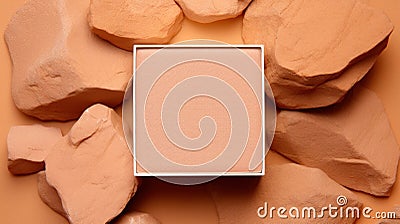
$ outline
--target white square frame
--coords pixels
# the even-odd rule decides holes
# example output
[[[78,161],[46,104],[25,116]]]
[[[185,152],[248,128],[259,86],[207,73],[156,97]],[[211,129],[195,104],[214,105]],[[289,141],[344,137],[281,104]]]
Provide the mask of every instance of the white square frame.
[[[133,112],[133,122],[132,127],[133,137],[132,148],[133,146],[134,166],[134,175],[142,177],[146,176],[175,177],[198,177],[221,176],[265,176],[265,158],[266,154],[265,143],[265,95],[264,91],[265,87],[264,62],[264,45],[250,44],[236,44],[232,45],[224,44],[197,45],[177,44],[171,45],[133,45],[133,75],[132,90],[133,98],[134,102],[132,106]],[[262,134],[261,139],[262,143],[262,157],[261,172],[234,172],[228,171],[223,173],[217,172],[201,172],[203,173],[195,172],[154,172],[150,173],[146,172],[138,172],[137,168],[136,153],[137,148],[136,145],[136,128],[135,124],[136,118],[136,94],[135,96],[136,88],[136,77],[137,49],[161,49],[163,48],[236,48],[240,49],[247,48],[254,48],[261,49],[261,80],[262,83],[261,87],[262,95],[261,93],[262,119]]]

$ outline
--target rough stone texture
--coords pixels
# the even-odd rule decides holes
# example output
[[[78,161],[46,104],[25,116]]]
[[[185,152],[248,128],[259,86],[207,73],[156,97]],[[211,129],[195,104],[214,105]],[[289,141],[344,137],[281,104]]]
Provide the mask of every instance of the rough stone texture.
[[[323,170],[333,179],[339,183],[350,188],[379,196],[388,196],[395,181],[399,156],[399,146],[396,140],[381,102],[374,93],[364,88],[356,88],[342,103],[328,108],[304,112],[296,111],[281,111],[277,116],[277,124],[272,149],[276,151],[298,163],[313,167],[317,167]]]
[[[209,23],[225,19],[234,18],[240,15],[246,8],[252,0],[204,0],[200,1],[196,0],[174,0],[179,4],[183,11],[186,17],[196,22],[203,23]]]
[[[45,127],[41,125],[23,125],[21,126],[14,126],[10,128],[7,139],[8,159],[8,168],[11,173],[15,175],[31,174],[44,169],[45,165],[44,160],[53,145],[63,137],[60,129],[52,127]]]
[[[75,224],[92,223],[104,223],[108,222],[119,214],[136,191],[138,183],[133,174],[133,157],[125,142],[123,135],[121,119],[113,110],[100,104],[96,104],[86,110],[64,138],[55,145],[45,161],[46,165],[46,175],[48,183],[56,189],[62,201],[63,208],[67,215],[70,222]]]
[[[52,209],[56,212],[63,216],[67,218],[67,216],[62,206],[62,203],[60,198],[56,190],[51,186],[47,183],[45,170],[38,173],[38,193],[42,201]]]
[[[160,224],[160,222],[152,216],[150,214],[142,212],[134,211],[135,212],[130,212],[121,216],[112,223],[116,224]]]
[[[312,0],[308,1],[296,0],[254,0],[246,11],[244,18],[242,35],[245,43],[264,44],[266,57],[266,75],[276,98],[277,105],[282,108],[295,109],[314,108],[326,106],[339,102],[350,88],[356,83],[361,80],[374,64],[378,56],[386,46],[393,27],[392,23],[384,13],[377,9],[372,8],[357,0],[340,0],[336,1],[324,0]]]
[[[45,120],[68,120],[78,118],[82,111],[94,103],[103,103],[110,106],[116,106],[122,101],[125,87],[132,73],[132,58],[130,53],[114,47],[91,33],[87,21],[87,12],[89,5],[89,0],[56,0],[52,1],[30,0],[15,13],[8,25],[4,35],[11,57],[13,66],[12,83],[12,97],[18,109],[27,114]]]
[[[292,163],[287,164],[267,166],[266,175],[259,179],[251,178],[230,178],[220,179],[211,185],[210,189],[217,208],[221,224],[230,223],[336,223],[353,223],[356,218],[330,218],[326,210],[323,218],[309,219],[310,218],[290,218],[288,210],[292,207],[297,207],[300,211],[299,215],[301,216],[301,210],[305,207],[314,207],[317,211],[321,211],[322,207],[331,205],[336,207],[340,207],[337,203],[337,196],[346,196],[348,203],[344,206],[361,208],[362,204],[358,200],[354,193],[341,186],[327,176],[324,172],[319,169],[306,167]],[[259,207],[264,207],[266,201],[268,213],[264,220],[257,215]],[[285,214],[288,215],[288,219],[282,219],[277,216],[277,209],[284,206],[287,210]],[[272,220],[270,217],[270,212],[271,207],[275,207]],[[260,210],[261,214],[266,210]]]
[[[161,44],[169,42],[172,38],[181,28],[183,17],[183,13],[177,4],[172,0],[133,0],[129,1],[121,0],[91,0],[90,9],[88,17],[88,21],[92,31],[100,37],[123,49],[132,51],[134,44]]]
[[[307,86],[296,84],[292,81],[283,79],[273,75],[269,79],[269,83],[272,89],[274,89],[274,95],[278,105],[282,108],[306,108],[312,103],[313,107],[321,107],[339,102],[343,99],[345,95],[357,82],[361,80],[364,76],[373,66],[379,55],[378,53],[374,54],[372,53],[371,55],[359,62],[347,68],[335,79],[329,80],[321,84],[316,87],[312,86]],[[385,40],[375,51],[379,51],[388,43]]]

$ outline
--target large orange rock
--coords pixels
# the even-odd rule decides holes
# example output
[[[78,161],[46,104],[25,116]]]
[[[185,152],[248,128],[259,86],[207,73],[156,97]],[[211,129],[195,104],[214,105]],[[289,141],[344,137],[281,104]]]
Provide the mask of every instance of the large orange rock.
[[[172,38],[181,28],[183,18],[183,14],[179,6],[172,0],[133,0],[129,1],[119,0],[91,0],[90,8],[88,17],[88,21],[92,31],[100,37],[125,50],[132,51],[134,44],[161,44],[168,43]]]
[[[246,8],[252,0],[217,0],[219,1],[211,0],[204,0],[200,1],[196,0],[175,0],[180,6],[184,12],[185,16],[191,20],[201,23],[209,23],[225,19],[234,18],[240,15]]]
[[[355,83],[362,79],[374,64],[376,59],[386,46],[393,27],[392,23],[384,13],[357,0],[312,0],[308,1],[296,0],[254,0],[246,11],[243,22],[242,36],[245,43],[264,44],[266,57],[266,75],[276,98],[276,102],[279,107],[293,109],[316,108],[330,105],[339,102],[347,91],[353,87]]]
[[[274,91],[274,96],[277,101],[278,106],[282,108],[308,108],[311,102],[314,107],[321,107],[339,102],[344,98],[346,93],[359,81],[363,78],[368,71],[372,68],[379,55],[377,54],[371,54],[371,55],[359,62],[345,69],[345,70],[338,78],[327,81],[317,86],[306,86],[297,84],[290,80],[285,79],[278,76],[271,75],[268,80],[271,87]],[[387,42],[385,42],[380,46],[386,46]]]
[[[100,104],[96,104],[85,111],[66,136],[54,146],[52,151],[46,158],[46,177],[48,184],[56,189],[61,200],[64,209],[70,222],[75,224],[92,223],[107,223],[119,214],[124,208],[136,191],[138,184],[137,180],[133,174],[133,156],[126,143],[123,136],[122,123],[120,117],[111,109]]]
[[[8,159],[8,168],[11,173],[17,175],[29,174],[37,172],[44,169],[45,166],[44,161],[49,152],[56,143],[62,138],[62,134],[60,128],[47,127],[40,125],[23,125],[19,126],[14,126],[10,128],[7,139]]]
[[[347,98],[341,103],[328,108],[309,111],[281,111],[277,116],[277,123],[272,149],[298,163],[322,169],[334,180],[347,187],[379,196],[388,196],[395,181],[400,152],[399,147],[381,102],[374,93],[364,88],[358,88]]]
[[[27,114],[45,120],[68,120],[78,118],[82,111],[94,103],[101,103],[111,106],[115,106],[122,102],[125,88],[132,74],[132,58],[131,53],[116,48],[91,33],[87,21],[87,13],[89,5],[89,0],[56,0],[52,1],[30,0],[19,9],[10,21],[5,31],[5,38],[11,57],[13,66],[12,77],[12,97],[18,109]]]
[[[354,193],[341,186],[331,179],[322,171],[316,168],[311,168],[300,165],[290,163],[288,164],[267,166],[265,176],[258,179],[250,177],[244,178],[230,178],[220,179],[211,184],[210,189],[218,211],[219,219],[219,223],[223,224],[228,223],[330,223],[334,224],[341,223],[354,223],[357,216],[340,217],[339,212],[341,207],[345,212],[348,207],[359,209],[361,215],[361,204]],[[329,217],[329,205],[337,209],[332,211],[333,216],[336,212],[337,218]],[[287,216],[286,218],[279,217],[278,212],[281,206],[287,210],[280,215]],[[309,219],[308,209],[303,211],[304,208],[314,208],[315,212],[311,210]],[[298,213],[294,210],[290,211],[292,207],[298,208]],[[322,212],[324,217],[320,216]]]

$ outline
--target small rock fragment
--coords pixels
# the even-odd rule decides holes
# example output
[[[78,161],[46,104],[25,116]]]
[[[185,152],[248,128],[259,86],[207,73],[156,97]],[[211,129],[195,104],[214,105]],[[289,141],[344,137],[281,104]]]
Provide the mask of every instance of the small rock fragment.
[[[124,208],[136,191],[138,183],[136,178],[133,174],[133,157],[123,137],[122,123],[120,117],[111,109],[100,104],[96,104],[86,110],[64,138],[55,145],[45,161],[46,165],[46,175],[48,183],[57,190],[70,223],[76,224],[93,223],[106,223],[118,215]]]
[[[396,140],[381,102],[374,93],[364,88],[357,88],[341,103],[331,107],[312,111],[281,111],[277,116],[277,124],[272,149],[294,161],[304,165],[319,168],[326,172],[332,179],[347,187],[379,196],[388,196],[395,181],[399,157],[399,146]]]
[[[293,109],[318,108],[330,105],[339,102],[347,91],[353,87],[370,70],[379,54],[386,48],[393,26],[390,20],[384,13],[365,4],[358,0],[340,0],[336,1],[324,0],[312,0],[308,1],[296,0],[254,0],[246,11],[243,22],[242,36],[245,43],[258,44],[265,44],[266,76],[274,93],[277,105],[282,108]]]
[[[200,1],[196,0],[176,0],[182,9],[186,17],[196,22],[203,23],[209,23],[217,21],[236,17],[240,15],[246,8],[252,0],[217,0],[219,1],[211,0],[204,0]]]
[[[217,180],[211,187],[211,193],[216,204],[221,224],[230,223],[340,223],[355,223],[356,216],[342,217],[339,216],[339,210],[342,206],[344,211],[349,207],[358,208],[360,211],[362,205],[358,200],[355,194],[338,184],[327,176],[321,169],[307,167],[291,163],[280,165],[274,165],[267,167],[265,175],[259,179],[249,178],[247,180],[231,178]],[[323,211],[323,207],[327,207],[330,205],[339,209],[331,211],[339,217],[333,218],[329,217],[329,210]],[[280,214],[287,216],[287,218],[280,218],[278,214],[278,210],[281,206],[287,210]],[[338,205],[338,198],[340,195],[342,201],[346,201],[343,206]],[[302,209],[311,207],[315,209],[315,213],[311,208],[310,217],[307,210]],[[294,210],[290,211],[293,208],[298,208],[298,213]],[[323,212],[323,217],[318,216]],[[273,206],[275,209],[271,210]]]
[[[91,33],[87,21],[87,12],[89,5],[89,0],[77,1],[56,0],[52,1],[30,0],[19,9],[9,22],[4,34],[13,64],[12,79],[12,97],[18,109],[27,114],[43,120],[69,120],[77,118],[86,108],[95,103],[101,103],[111,106],[115,106],[122,102],[125,88],[132,74],[132,57],[130,53],[114,47]]]
[[[116,46],[129,51],[133,50],[133,44],[161,44],[169,42],[172,38],[181,28],[181,24],[183,20],[183,14],[179,6],[172,0],[133,0],[129,1],[119,0],[91,0],[88,21],[92,31],[100,37],[110,42]]]
[[[41,125],[23,125],[19,126],[14,126],[10,128],[7,139],[8,157],[8,168],[11,173],[15,175],[31,174],[43,170],[45,166],[44,161],[45,158],[54,144],[62,138],[62,134],[60,128],[50,127],[45,127]]]
[[[42,201],[46,204],[52,209],[56,212],[63,216],[67,218],[67,216],[62,206],[62,203],[60,198],[56,190],[51,186],[47,183],[45,170],[38,173],[38,193]]]
[[[152,216],[150,214],[142,212],[134,211],[135,212],[130,212],[121,216],[114,222],[112,223],[117,224],[160,224],[160,222]]]

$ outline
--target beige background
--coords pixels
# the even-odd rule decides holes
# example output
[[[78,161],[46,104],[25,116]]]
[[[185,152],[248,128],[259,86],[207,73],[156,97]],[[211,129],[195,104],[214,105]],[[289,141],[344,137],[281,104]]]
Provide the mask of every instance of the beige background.
[[[24,115],[15,108],[10,95],[11,63],[3,37],[0,44],[0,110],[0,215],[1,223],[67,223],[67,221],[42,203],[37,193],[36,175],[15,177],[8,173],[7,166],[7,158],[6,139],[9,128],[13,125],[37,123],[38,121]],[[129,208],[150,212],[164,223],[217,223],[217,216],[214,204],[203,186],[185,187],[166,184],[156,179],[152,178],[145,181]],[[391,37],[388,47],[380,57],[374,68],[362,82],[362,84],[375,91],[382,100],[398,140],[400,139],[400,0],[364,0],[372,5],[385,11],[395,25],[395,30]],[[209,24],[200,24],[186,20],[180,33],[174,38],[173,42],[196,38],[213,39],[238,44],[242,43],[241,36],[241,17]],[[388,198],[376,198],[363,193],[357,193],[364,205],[372,207],[376,211],[384,211],[389,210],[396,204],[400,204],[400,187],[398,183],[394,186],[392,196]],[[23,4],[24,0],[16,0],[10,1],[0,0],[0,32],[3,33],[8,21],[17,8]],[[288,161],[275,153],[268,153],[267,163],[280,163]],[[63,123],[49,122],[45,125],[54,125],[62,128],[65,135],[73,122]],[[359,220],[358,223],[376,223],[378,220]]]

